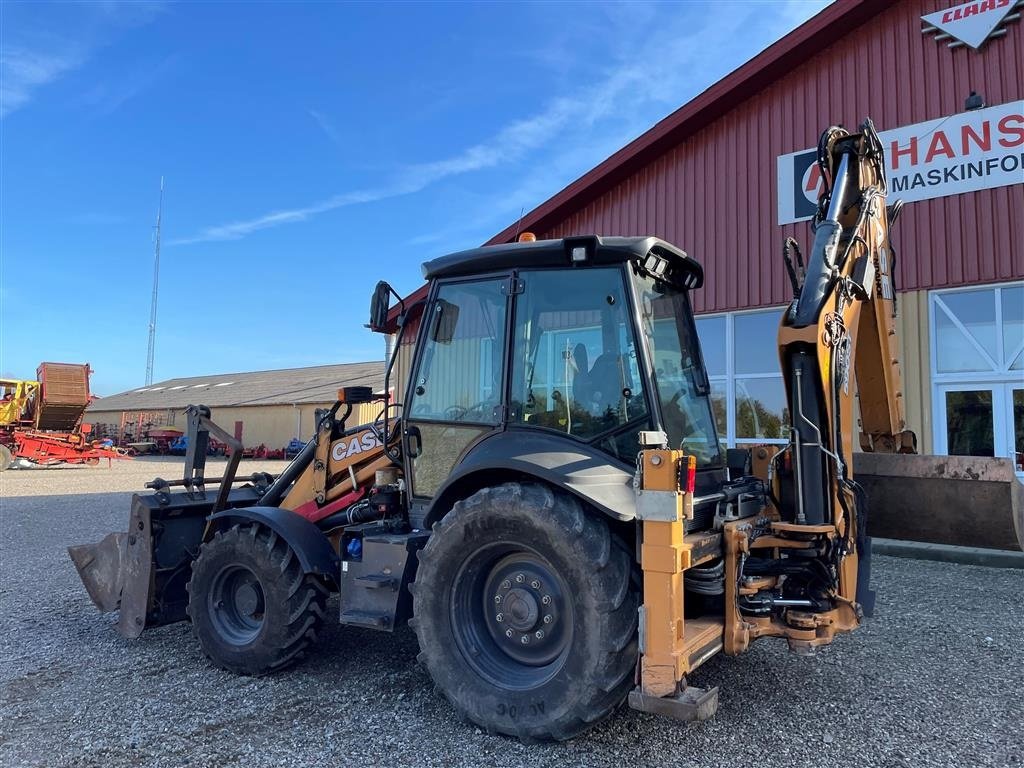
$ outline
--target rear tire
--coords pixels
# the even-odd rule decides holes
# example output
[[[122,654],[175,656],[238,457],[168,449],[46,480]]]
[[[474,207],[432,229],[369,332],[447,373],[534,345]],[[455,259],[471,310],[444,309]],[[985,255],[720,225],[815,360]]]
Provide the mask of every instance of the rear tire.
[[[611,714],[621,704],[632,686],[637,656],[637,591],[632,584],[632,557],[604,519],[588,513],[576,499],[539,484],[509,483],[481,490],[459,503],[435,526],[422,552],[413,589],[414,617],[410,623],[416,631],[421,651],[419,657],[438,687],[463,717],[492,732],[517,736],[525,741],[570,739]]]
[[[203,544],[195,561],[187,588],[189,595],[188,613],[194,633],[207,657],[218,666],[238,674],[258,676],[284,668],[298,660],[315,640],[325,614],[324,606],[328,590],[318,577],[305,574],[294,552],[285,540],[266,527],[255,523],[247,523],[217,532],[211,540]]]

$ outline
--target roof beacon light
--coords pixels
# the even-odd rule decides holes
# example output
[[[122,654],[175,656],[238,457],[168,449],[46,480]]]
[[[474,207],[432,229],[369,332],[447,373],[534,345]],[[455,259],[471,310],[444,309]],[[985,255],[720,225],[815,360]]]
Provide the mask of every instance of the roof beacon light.
[[[573,263],[586,261],[587,257],[587,250],[585,246],[574,246],[571,250],[571,259]]]
[[[522,243],[535,242],[537,239],[535,234],[531,232],[527,231],[522,233],[518,236],[518,242]]]

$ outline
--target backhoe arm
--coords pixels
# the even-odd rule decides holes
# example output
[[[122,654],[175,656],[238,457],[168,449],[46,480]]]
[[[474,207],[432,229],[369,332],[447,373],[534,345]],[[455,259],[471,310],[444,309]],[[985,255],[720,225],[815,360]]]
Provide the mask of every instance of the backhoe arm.
[[[899,355],[899,340],[896,328],[895,287],[890,274],[895,267],[895,253],[890,243],[889,248],[879,248],[877,254],[879,265],[875,288],[870,298],[862,302],[856,338],[854,361],[860,416],[860,448],[866,452],[893,453],[917,453],[916,434],[906,429],[905,406]],[[888,208],[888,225],[892,224],[903,204],[899,203]]]
[[[863,495],[852,479],[854,392],[859,387],[862,429],[859,441],[863,449],[883,452],[914,451],[916,440],[905,428],[892,276],[894,258],[889,239],[889,226],[900,210],[900,203],[887,209],[884,150],[869,119],[855,135],[834,126],[826,131],[819,142],[818,161],[826,185],[814,222],[815,237],[805,273],[789,259],[794,243],[787,243],[786,257],[794,289],[794,300],[782,319],[779,334],[780,357],[790,410],[792,444],[777,463],[774,481],[781,517],[800,525],[833,525],[838,538],[839,596],[850,601],[856,598],[857,551],[863,549],[858,532],[864,510]]]

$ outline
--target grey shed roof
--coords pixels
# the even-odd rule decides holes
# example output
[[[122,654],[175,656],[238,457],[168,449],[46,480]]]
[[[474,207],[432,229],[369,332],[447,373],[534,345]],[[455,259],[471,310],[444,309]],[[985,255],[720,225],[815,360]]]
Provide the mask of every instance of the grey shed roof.
[[[214,407],[248,406],[334,402],[338,388],[344,386],[370,386],[375,393],[383,390],[384,362],[376,361],[277,370],[221,374],[171,379],[98,399],[89,407],[88,412],[177,409],[193,403]]]

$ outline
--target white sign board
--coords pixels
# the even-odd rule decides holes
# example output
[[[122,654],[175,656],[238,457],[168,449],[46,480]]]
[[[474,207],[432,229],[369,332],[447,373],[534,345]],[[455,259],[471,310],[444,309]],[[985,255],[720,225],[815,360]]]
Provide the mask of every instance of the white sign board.
[[[1013,0],[971,0],[922,17],[922,21],[975,49],[980,47],[1013,8],[1014,4]]]
[[[886,162],[889,198],[911,202],[1024,183],[1024,99],[1000,105],[957,114],[917,124],[880,132]],[[813,148],[777,157],[778,221],[779,225],[810,219],[814,214],[822,185],[816,159],[817,150]]]

